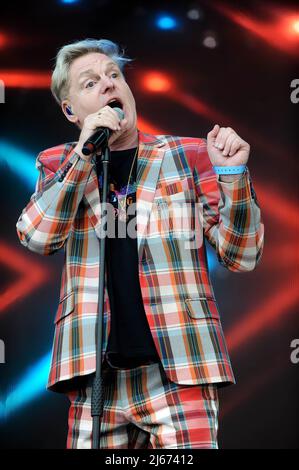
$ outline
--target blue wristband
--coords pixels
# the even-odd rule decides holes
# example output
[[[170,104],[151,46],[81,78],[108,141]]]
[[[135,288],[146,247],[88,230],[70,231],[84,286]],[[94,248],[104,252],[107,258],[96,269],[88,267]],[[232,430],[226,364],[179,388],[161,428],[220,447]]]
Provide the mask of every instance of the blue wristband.
[[[246,166],[244,163],[243,165],[235,166],[213,166],[213,168],[216,174],[236,174],[243,173],[244,169],[245,171]]]

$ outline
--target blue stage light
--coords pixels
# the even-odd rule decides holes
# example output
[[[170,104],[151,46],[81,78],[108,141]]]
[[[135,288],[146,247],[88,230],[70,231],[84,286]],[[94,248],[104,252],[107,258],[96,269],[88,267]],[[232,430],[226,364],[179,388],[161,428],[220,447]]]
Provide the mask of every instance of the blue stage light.
[[[78,3],[79,0],[61,0],[61,3],[68,4]]]
[[[0,160],[4,161],[12,171],[18,175],[25,183],[30,189],[34,188],[35,184],[37,180],[38,173],[35,167],[35,160],[34,155],[30,154],[25,151],[6,141],[0,141]]]
[[[162,29],[168,30],[173,29],[177,26],[177,22],[174,17],[163,15],[165,16],[161,16],[158,18],[156,23],[159,28]]]
[[[207,252],[207,256],[208,268],[210,272],[212,272],[216,270],[216,269],[220,267],[215,250],[207,243],[206,244]]]
[[[0,403],[0,420],[3,420],[5,417],[5,402],[2,400]]]
[[[27,404],[39,395],[46,391],[46,386],[50,367],[51,353],[48,353],[35,364],[28,369],[24,376],[14,388],[13,386],[5,401],[0,402],[0,419],[8,418],[10,414]]]

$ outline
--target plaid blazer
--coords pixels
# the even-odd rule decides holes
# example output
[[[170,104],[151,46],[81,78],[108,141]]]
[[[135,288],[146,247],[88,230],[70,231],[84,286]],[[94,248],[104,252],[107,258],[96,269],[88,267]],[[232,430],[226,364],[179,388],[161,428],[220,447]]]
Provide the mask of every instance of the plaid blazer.
[[[244,272],[253,270],[261,258],[264,241],[264,226],[248,168],[233,182],[221,182],[213,170],[207,151],[207,139],[164,135],[149,135],[138,130],[137,183],[136,208],[139,278],[145,311],[151,333],[166,374],[170,380],[180,384],[201,384],[218,382],[221,386],[236,383],[227,349],[218,308],[208,270],[205,239],[214,247],[220,263],[232,272]],[[50,255],[63,247],[65,254],[65,262],[62,273],[59,303],[54,320],[55,328],[51,363],[47,388],[54,391],[63,391],[79,377],[95,372],[96,326],[98,305],[99,257],[99,242],[101,223],[101,208],[95,157],[87,163],[73,150],[77,142],[71,142],[42,151],[35,160],[39,175],[34,192],[19,218],[16,225],[18,236],[23,246],[42,255]],[[110,329],[110,307],[106,284],[105,285],[102,352],[104,357]]]

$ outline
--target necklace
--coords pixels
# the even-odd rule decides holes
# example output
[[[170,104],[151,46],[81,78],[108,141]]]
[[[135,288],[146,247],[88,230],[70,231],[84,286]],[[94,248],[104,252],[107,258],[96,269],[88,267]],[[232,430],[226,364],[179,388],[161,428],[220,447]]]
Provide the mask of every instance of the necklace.
[[[129,217],[126,213],[126,207],[127,197],[129,186],[131,180],[131,176],[134,165],[138,151],[138,145],[136,149],[136,150],[131,167],[127,184],[126,188],[126,192],[125,197],[121,200],[120,198],[118,201],[120,208],[119,216],[119,220],[120,220],[123,222],[127,221]]]

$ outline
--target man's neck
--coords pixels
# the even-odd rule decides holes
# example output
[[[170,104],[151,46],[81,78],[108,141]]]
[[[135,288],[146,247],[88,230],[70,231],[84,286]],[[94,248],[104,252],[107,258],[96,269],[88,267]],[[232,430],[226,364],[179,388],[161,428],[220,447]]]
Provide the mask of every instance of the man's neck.
[[[134,128],[129,134],[125,133],[119,136],[119,138],[110,145],[110,150],[113,151],[120,150],[124,150],[136,147],[138,146],[138,132],[137,128]]]

